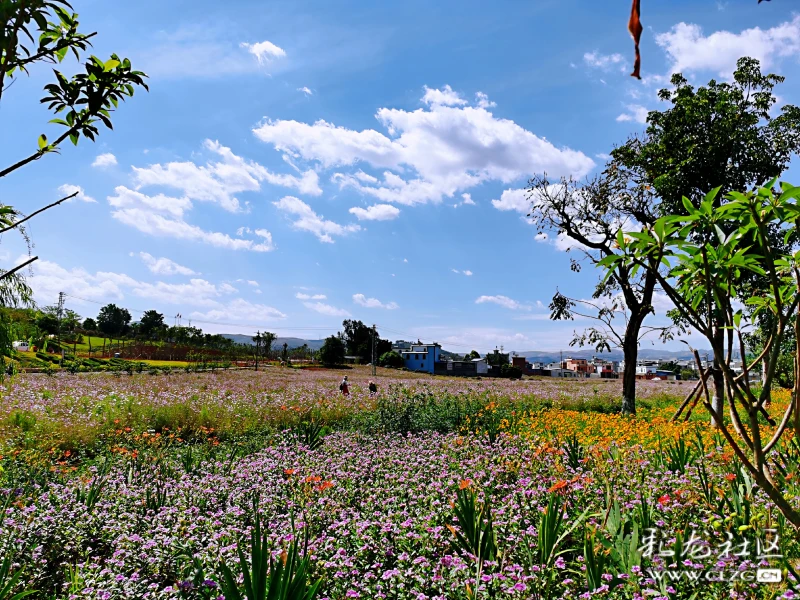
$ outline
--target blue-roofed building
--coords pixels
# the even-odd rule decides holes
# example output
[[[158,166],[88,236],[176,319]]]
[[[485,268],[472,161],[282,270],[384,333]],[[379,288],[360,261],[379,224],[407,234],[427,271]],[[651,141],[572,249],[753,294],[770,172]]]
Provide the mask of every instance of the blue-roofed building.
[[[401,355],[404,359],[405,367],[411,371],[423,371],[433,374],[435,371],[435,364],[440,361],[441,346],[437,343],[431,344],[411,344],[410,349],[401,351]]]

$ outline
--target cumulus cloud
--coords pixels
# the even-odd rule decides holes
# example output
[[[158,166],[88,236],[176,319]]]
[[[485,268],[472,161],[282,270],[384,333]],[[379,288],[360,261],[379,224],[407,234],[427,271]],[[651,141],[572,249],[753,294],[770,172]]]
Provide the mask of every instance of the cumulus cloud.
[[[760,60],[763,69],[767,71],[783,58],[799,56],[800,52],[800,15],[795,15],[791,21],[787,21],[768,29],[755,27],[736,33],[728,31],[718,31],[708,35],[704,35],[702,28],[695,24],[680,23],[672,27],[670,31],[656,35],[655,41],[667,54],[670,63],[670,72],[685,72],[710,71],[729,79],[738,59],[744,56],[749,56]]]
[[[524,189],[507,189],[502,192],[500,199],[492,199],[492,205],[497,209],[503,211],[514,211],[526,214],[530,212],[532,205],[531,200],[527,198],[528,192]]]
[[[309,309],[324,315],[336,317],[350,317],[351,315],[348,311],[320,302],[303,302],[304,306]]]
[[[253,130],[256,137],[295,159],[316,162],[324,169],[352,167],[352,171],[335,173],[331,179],[341,187],[349,187],[383,202],[409,205],[440,201],[487,181],[512,182],[544,171],[554,176],[567,175],[583,176],[594,167],[594,161],[581,152],[559,147],[508,119],[496,118],[488,109],[487,99],[479,97],[477,106],[471,106],[448,86],[439,90],[425,89],[423,100],[427,107],[412,111],[380,107],[375,117],[387,134],[372,129],[354,130],[336,126],[323,120],[307,123],[290,120],[266,120]],[[381,178],[362,173],[364,163],[383,172]]]
[[[77,199],[77,200],[89,203],[96,203],[97,201],[92,197],[87,195],[81,186],[70,184],[63,184],[58,187],[58,191],[65,196],[67,196],[77,192],[78,195],[66,202],[71,202]]]
[[[469,193],[463,193],[462,196],[462,204],[465,205],[476,205],[476,204]]]
[[[326,295],[322,294],[314,294],[312,295],[300,292],[297,292],[295,298],[302,300],[323,300],[327,299]]]
[[[197,320],[220,321],[231,323],[256,324],[285,319],[286,315],[278,309],[263,304],[253,303],[241,298],[237,298],[225,303],[219,303],[219,306],[205,312],[196,311],[191,314],[192,318]]]
[[[251,44],[244,42],[240,44],[242,48],[246,48],[249,52],[255,56],[259,64],[266,64],[271,62],[275,59],[286,57],[286,51],[269,41],[264,41]]]
[[[422,102],[429,105],[435,105],[452,106],[465,105],[468,103],[463,98],[448,85],[441,89],[434,89],[424,86],[424,94],[422,98]]]
[[[168,197],[163,195],[149,196],[119,185],[115,190],[115,195],[107,197],[109,203],[113,208],[111,217],[148,235],[197,241],[220,248],[266,252],[274,249],[271,233],[264,229],[259,229],[254,232],[259,239],[251,239],[235,238],[225,233],[208,231],[184,221],[184,212],[192,207],[192,202],[187,198]]]
[[[206,139],[202,147],[217,158],[202,166],[190,161],[151,165],[143,168],[133,167],[133,176],[137,189],[149,186],[160,186],[179,190],[188,198],[195,201],[212,202],[231,212],[240,211],[240,203],[236,195],[242,192],[255,192],[260,190],[263,183],[296,189],[300,193],[319,196],[322,192],[319,186],[318,175],[312,170],[308,170],[299,177],[288,174],[276,174],[257,163],[238,156],[217,141]]]
[[[647,123],[648,109],[640,105],[628,104],[626,107],[626,112],[619,115],[616,119],[619,122],[635,122],[643,124]]]
[[[368,298],[363,294],[354,294],[352,297],[354,302],[362,307],[371,308],[377,308],[391,310],[397,309],[399,307],[397,303],[393,302],[384,303],[375,298]]]
[[[592,68],[607,70],[616,65],[622,63],[625,59],[621,54],[617,53],[606,55],[596,52],[586,52],[583,58],[586,65]]]
[[[358,224],[342,225],[326,219],[322,216],[317,214],[308,204],[293,196],[287,196],[272,204],[292,218],[292,226],[296,229],[311,232],[322,242],[333,243],[333,236],[340,236],[352,232],[358,231],[362,228]]]
[[[32,268],[33,274],[27,279],[37,298],[47,299],[62,291],[73,296],[93,300],[104,301],[109,298],[122,300],[130,295],[166,304],[172,304],[213,307],[219,304],[218,298],[235,292],[234,288],[225,284],[218,285],[201,278],[192,278],[187,283],[145,282],[121,273],[99,271],[92,273],[82,268],[67,269],[54,262],[43,260],[35,262]]]
[[[400,213],[400,209],[388,204],[376,204],[365,209],[360,207],[353,207],[349,209],[349,212],[354,215],[360,220],[368,220],[381,221],[392,220],[398,217]]]
[[[476,299],[475,303],[477,304],[492,303],[511,310],[530,310],[530,306],[523,304],[504,295],[482,295]]]
[[[240,283],[245,283],[253,287],[259,288],[259,284],[256,280],[237,279],[236,281]]]
[[[476,101],[476,105],[480,108],[488,108],[495,107],[496,103],[489,100],[488,95],[483,92],[479,91],[475,93]]]
[[[103,168],[117,165],[117,160],[114,154],[110,153],[104,153],[97,156],[93,162],[91,166],[96,167]]]
[[[138,256],[152,273],[163,275],[184,275],[188,276],[198,274],[190,268],[181,265],[167,258],[163,257],[157,258],[146,252],[139,252],[138,254],[130,253],[131,256]]]

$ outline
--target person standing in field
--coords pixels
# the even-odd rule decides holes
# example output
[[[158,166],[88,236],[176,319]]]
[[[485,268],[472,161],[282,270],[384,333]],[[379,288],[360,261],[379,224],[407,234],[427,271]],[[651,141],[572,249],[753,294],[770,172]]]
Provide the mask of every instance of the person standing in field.
[[[349,394],[349,386],[348,377],[349,376],[345,375],[339,387],[340,390],[344,396],[348,396]]]
[[[376,395],[378,390],[377,386],[374,381],[370,380],[369,383],[368,387],[370,395],[372,396]]]

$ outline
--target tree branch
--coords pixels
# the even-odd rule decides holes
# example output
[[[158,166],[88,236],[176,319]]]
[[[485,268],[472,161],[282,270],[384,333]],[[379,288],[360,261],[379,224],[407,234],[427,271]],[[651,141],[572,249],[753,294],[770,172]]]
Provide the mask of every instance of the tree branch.
[[[0,274],[0,281],[14,274],[20,270],[38,259],[38,256],[34,256],[25,262],[10,270]]]
[[[4,233],[12,229],[16,228],[23,223],[27,221],[37,215],[53,207],[57,206],[66,201],[77,196],[81,192],[76,190],[76,192],[40,209],[34,212],[20,220],[7,227],[0,229],[0,234]]]

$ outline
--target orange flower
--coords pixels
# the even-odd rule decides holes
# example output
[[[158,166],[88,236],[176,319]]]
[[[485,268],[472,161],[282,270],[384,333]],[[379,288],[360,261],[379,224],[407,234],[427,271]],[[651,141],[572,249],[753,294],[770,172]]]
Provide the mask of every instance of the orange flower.
[[[317,483],[321,481],[321,477],[317,476],[309,476],[305,478],[304,483]]]
[[[736,479],[736,475],[734,474],[728,473],[730,474],[726,474],[725,479],[728,481],[733,481]]]
[[[324,482],[317,486],[315,486],[315,489],[320,492],[322,492],[330,488],[334,485],[332,481],[324,481]]]
[[[558,492],[568,486],[570,482],[569,482],[565,480],[560,480],[557,482],[548,489],[548,492],[552,493],[553,492]]]
[[[284,469],[284,474],[288,476],[294,475],[296,471],[295,469]]]
[[[467,479],[465,479],[460,481],[459,486],[459,491],[463,490],[467,488],[471,485],[471,480]]]

